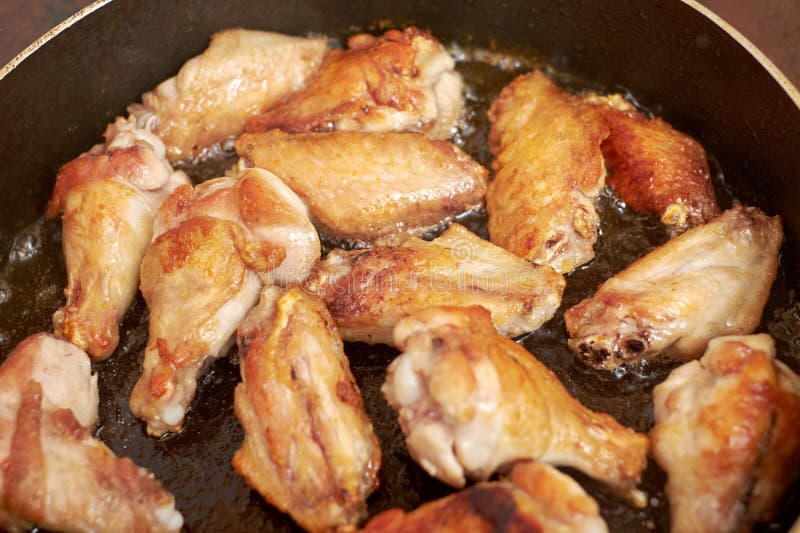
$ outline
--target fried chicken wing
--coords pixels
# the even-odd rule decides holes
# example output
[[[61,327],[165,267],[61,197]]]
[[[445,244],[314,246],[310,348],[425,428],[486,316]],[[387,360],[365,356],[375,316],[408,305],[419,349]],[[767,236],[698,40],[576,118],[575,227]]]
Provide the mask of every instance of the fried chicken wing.
[[[379,247],[365,251],[332,250],[303,286],[324,300],[336,321],[345,340],[392,344],[392,327],[401,319],[431,305],[481,305],[491,312],[492,320],[502,335],[518,336],[536,329],[552,317],[560,304],[565,282],[562,276],[547,266],[536,266],[480,238],[455,222],[442,235],[430,242],[417,239],[409,240],[400,247]]]
[[[495,158],[493,165],[496,174],[487,191],[486,202],[490,238],[492,242],[536,264],[548,264],[564,274],[594,258],[593,246],[597,239],[598,215],[595,208],[595,202],[604,185],[605,171],[600,144],[610,134],[601,117],[590,105],[560,89],[539,71],[519,77],[503,89],[488,112],[490,122],[489,143]]]
[[[768,335],[718,337],[710,341],[702,359],[685,364],[672,372],[667,379],[653,390],[656,424],[651,433],[653,456],[668,474],[667,493],[669,497],[673,532],[719,532],[750,531],[757,521],[769,520],[784,491],[797,475],[800,462],[800,436],[796,430],[800,414],[799,378],[784,366],[778,366],[774,360],[774,343]]]
[[[759,472],[749,500],[746,522],[750,524],[761,522],[769,522],[778,510],[782,497],[788,488],[800,476],[800,434],[797,430],[800,425],[800,377],[779,360],[773,359],[777,374],[778,387],[775,393],[775,414],[768,447],[765,451],[759,468]]]
[[[386,511],[372,518],[362,530],[366,533],[412,533],[423,531],[434,533],[470,533],[517,532],[566,533],[579,531],[585,533],[606,533],[608,529],[600,514],[597,502],[583,491],[581,486],[569,477],[550,466],[529,461],[522,461],[514,465],[508,480],[496,482],[483,482],[446,497],[425,504],[412,512],[406,513],[399,509]]]
[[[148,128],[137,128],[132,120],[118,118],[105,132],[105,144],[99,145],[63,166],[59,171],[46,216],[52,218],[62,214],[62,241],[69,282],[65,290],[67,301],[53,316],[53,325],[56,335],[72,342],[96,359],[106,358],[116,349],[119,338],[119,324],[136,294],[139,277],[139,265],[152,236],[152,224],[161,203],[178,185],[190,183],[184,172],[175,172],[165,158],[163,144]]]
[[[212,35],[210,47],[200,55],[188,61],[175,76],[166,80],[142,96],[142,103],[130,106],[129,111],[141,121],[153,116],[157,117],[157,131],[167,147],[167,157],[172,161],[195,158],[203,155],[205,150],[241,133],[246,121],[280,102],[288,96],[304,87],[306,81],[319,67],[328,48],[326,38],[302,38],[268,32],[239,29],[229,29]]]
[[[651,252],[602,284],[593,297],[584,300],[564,313],[570,346],[586,364],[596,368],[610,370],[629,360],[655,357],[661,354],[684,360],[695,358],[703,352],[709,339],[721,335],[750,333],[757,327],[775,277],[782,234],[780,218],[767,216],[756,208],[745,208],[738,204],[709,223],[693,228]]]
[[[497,333],[486,310],[477,306],[463,308],[442,306],[428,308],[398,322],[394,330],[394,342],[403,353],[390,364],[382,390],[389,404],[399,412],[399,420],[411,456],[431,475],[455,487],[462,487],[468,478],[483,480],[516,460],[528,458],[555,465],[571,466],[609,485],[638,505],[643,505],[644,494],[634,489],[647,462],[648,441],[645,436],[623,426],[607,414],[596,413],[586,408],[570,395],[552,372],[521,346]]]
[[[345,132],[288,134],[274,130],[264,133],[243,135],[236,143],[237,153],[257,166],[275,173],[308,204],[312,218],[321,232],[333,239],[349,243],[398,245],[410,236],[417,236],[439,227],[457,215],[481,207],[486,189],[488,171],[452,143],[432,140],[418,133],[381,133]]]
[[[402,30],[390,30],[378,37],[367,34],[358,34],[348,39],[348,50],[333,50],[325,57],[319,70],[308,82],[305,89],[293,95],[284,103],[247,122],[246,131],[265,131],[273,129],[295,132],[340,130],[382,132],[391,131],[420,131],[435,139],[448,138],[461,115],[463,104],[462,79],[454,69],[455,61],[432,35],[413,27]]]
[[[179,188],[163,205],[156,223],[156,237],[146,252],[141,269],[141,291],[150,310],[149,339],[145,354],[142,376],[133,391],[130,403],[132,413],[147,421],[149,433],[156,435],[179,429],[187,408],[195,394],[196,380],[206,360],[219,356],[247,312],[257,301],[262,283],[300,281],[319,257],[319,240],[301,209],[302,205],[277,177],[261,169],[249,169],[236,178],[219,178],[202,183],[193,190],[188,186]]]
[[[605,97],[591,95],[586,98],[599,111],[610,130],[608,138],[604,140],[601,146],[606,165],[611,169],[606,181],[622,199],[633,209],[658,215],[663,223],[677,233],[709,221],[720,213],[713,190],[705,151],[701,145],[691,137],[675,130],[660,118],[647,119],[619,94]]]
[[[284,295],[277,287],[268,287],[262,294],[260,303],[247,317],[238,332],[242,379],[235,392],[235,411],[246,432],[245,441],[233,458],[233,465],[237,472],[271,504],[290,515],[305,529],[311,531],[330,531],[343,526],[354,527],[366,514],[366,497],[378,487],[377,474],[381,459],[381,451],[332,318],[321,302],[296,287],[289,288]]]
[[[97,378],[92,375],[88,355],[68,342],[40,332],[21,342],[0,368],[0,529],[19,533],[37,527],[49,530],[114,532],[119,531],[165,532],[179,531],[183,522],[172,495],[165,491],[151,473],[137,466],[128,458],[119,459],[100,441],[91,436],[97,420],[98,401]]]

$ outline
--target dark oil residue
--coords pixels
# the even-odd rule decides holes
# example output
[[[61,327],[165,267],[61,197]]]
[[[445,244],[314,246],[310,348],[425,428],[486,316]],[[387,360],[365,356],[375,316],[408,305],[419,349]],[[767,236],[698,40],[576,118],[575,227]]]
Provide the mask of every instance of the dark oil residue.
[[[150,469],[175,496],[186,521],[185,531],[298,531],[290,518],[269,506],[237,476],[229,464],[244,435],[233,411],[233,389],[239,381],[237,352],[217,360],[200,380],[197,395],[180,433],[157,440],[146,436],[143,424],[131,415],[127,400],[139,375],[147,336],[148,311],[140,296],[122,323],[119,349],[106,361],[93,364],[99,375],[101,405],[97,435],[118,455],[131,457],[136,463]],[[610,413],[622,423],[645,433],[653,426],[651,389],[677,365],[670,362],[639,363],[611,372],[593,370],[578,362],[567,348],[562,311],[591,295],[600,283],[666,240],[668,236],[656,218],[635,214],[606,190],[600,198],[601,231],[595,260],[567,276],[568,283],[560,311],[554,319],[519,342],[556,373],[568,390],[589,408]],[[42,330],[51,330],[50,315],[62,302],[66,276],[60,245],[60,223],[38,220],[9,242],[2,242],[3,250],[10,250],[0,265],[0,346],[4,357],[23,337]],[[368,500],[371,515],[396,506],[408,510],[426,501],[451,493],[451,489],[431,478],[409,458],[396,417],[380,393],[387,365],[398,353],[390,347],[348,343],[346,350],[382,447],[381,487]],[[540,67],[573,92],[603,89],[550,68],[533,52],[513,57],[454,47],[467,88],[467,125],[458,132],[455,142],[488,168],[492,161],[485,142],[488,129],[486,110],[501,88],[521,72]],[[641,511],[623,504],[603,486],[579,473],[566,469],[598,500],[611,531],[669,531],[668,503],[664,493],[665,475],[651,460],[640,487],[649,494],[650,505]],[[783,263],[758,331],[769,331],[776,339],[779,357],[800,371],[800,304],[796,298],[798,286],[789,283],[783,273],[794,267]],[[182,167],[198,182],[222,174],[236,161],[232,153],[223,153],[218,159]],[[788,529],[795,517],[800,491],[795,486],[771,531]],[[710,157],[717,193],[723,207],[729,207],[736,193],[727,190],[716,160]],[[458,220],[486,239],[485,214],[471,214]]]

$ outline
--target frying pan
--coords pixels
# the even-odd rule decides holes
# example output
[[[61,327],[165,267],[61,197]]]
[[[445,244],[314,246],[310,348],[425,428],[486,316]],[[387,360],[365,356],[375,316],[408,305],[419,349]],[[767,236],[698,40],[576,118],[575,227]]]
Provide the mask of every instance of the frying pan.
[[[186,59],[203,51],[212,32],[228,27],[260,28],[295,34],[316,33],[344,37],[356,29],[413,23],[429,29],[442,40],[513,51],[537,50],[557,69],[611,90],[629,90],[642,105],[698,139],[712,155],[712,166],[722,171],[731,196],[783,217],[786,241],[782,251],[782,269],[759,329],[775,335],[780,358],[800,371],[800,305],[796,304],[800,242],[800,179],[800,94],[752,45],[693,1],[670,0],[545,1],[450,0],[389,2],[362,0],[303,0],[294,2],[245,0],[100,0],[62,24],[0,71],[0,123],[4,127],[0,151],[0,353],[5,354],[28,334],[50,328],[50,314],[61,304],[65,275],[57,222],[40,221],[59,166],[98,142],[107,123],[150,88],[177,71]],[[269,507],[236,476],[228,464],[243,435],[232,413],[232,390],[238,380],[236,354],[218,361],[201,380],[198,396],[182,433],[160,440],[149,439],[127,408],[128,395],[140,368],[148,313],[140,298],[124,319],[119,351],[108,361],[94,365],[100,376],[101,409],[98,435],[116,452],[152,469],[175,495],[189,531],[292,531],[295,527],[288,518]],[[384,450],[381,489],[369,499],[371,513],[398,506],[408,509],[449,491],[409,461],[395,418],[378,393],[385,366],[396,353],[385,348],[353,345],[346,347]],[[663,379],[671,366],[657,365],[623,376],[588,371],[573,362],[557,333],[564,325],[557,320],[524,342],[554,370],[569,389],[591,408],[609,411],[627,424],[645,432],[651,423],[650,394],[655,379]],[[612,531],[668,531],[668,503],[663,493],[664,474],[652,464],[643,477],[653,505],[642,511],[631,510],[588,479],[572,472],[598,500]],[[776,530],[787,530],[800,510],[800,489],[793,487],[776,520]],[[597,280],[575,277],[573,285],[588,287]],[[612,256],[619,242],[608,238],[603,245]]]

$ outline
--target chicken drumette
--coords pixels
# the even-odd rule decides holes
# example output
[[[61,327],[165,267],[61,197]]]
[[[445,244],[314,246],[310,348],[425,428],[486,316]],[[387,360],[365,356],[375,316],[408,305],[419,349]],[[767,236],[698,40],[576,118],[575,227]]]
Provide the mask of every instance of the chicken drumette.
[[[486,310],[476,306],[467,308],[431,307],[399,322],[394,329],[395,343],[403,353],[390,364],[382,390],[390,405],[397,409],[410,454],[429,474],[455,487],[462,487],[468,478],[483,480],[516,460],[528,458],[555,465],[571,466],[609,485],[637,505],[643,505],[644,495],[635,489],[647,461],[648,440],[645,436],[621,425],[609,415],[594,412],[584,407],[568,393],[552,372],[521,346],[497,333]]]
[[[150,310],[149,335],[141,377],[133,391],[130,402],[132,413],[147,421],[149,433],[158,435],[179,429],[189,404],[194,396],[197,377],[207,359],[219,356],[246,313],[257,302],[262,283],[301,281],[319,256],[320,245],[313,227],[305,216],[303,204],[277,177],[261,169],[248,169],[237,177],[220,178],[204,182],[193,189],[189,186],[179,187],[163,205],[155,225],[155,238],[146,253],[141,268],[141,290]]]
[[[160,205],[177,186],[190,183],[184,172],[174,172],[164,155],[164,144],[152,133],[149,125],[143,128],[136,127],[133,120],[118,119],[105,130],[105,145],[99,145],[60,168],[46,214],[48,218],[63,214],[62,239],[68,274],[67,301],[52,317],[55,334],[72,342],[97,360],[107,357],[116,349],[119,338],[119,324],[135,296],[139,279],[139,265],[152,236],[152,226]]]

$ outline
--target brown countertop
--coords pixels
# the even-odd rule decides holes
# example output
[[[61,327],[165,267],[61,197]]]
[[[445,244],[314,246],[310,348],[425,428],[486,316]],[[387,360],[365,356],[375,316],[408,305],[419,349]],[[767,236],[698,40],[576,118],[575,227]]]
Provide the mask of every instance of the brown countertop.
[[[714,11],[742,33],[766,54],[787,76],[796,86],[800,87],[800,2],[796,0],[699,0],[702,4]],[[92,2],[86,0],[1,0],[0,5],[0,65],[4,64],[50,28]]]

